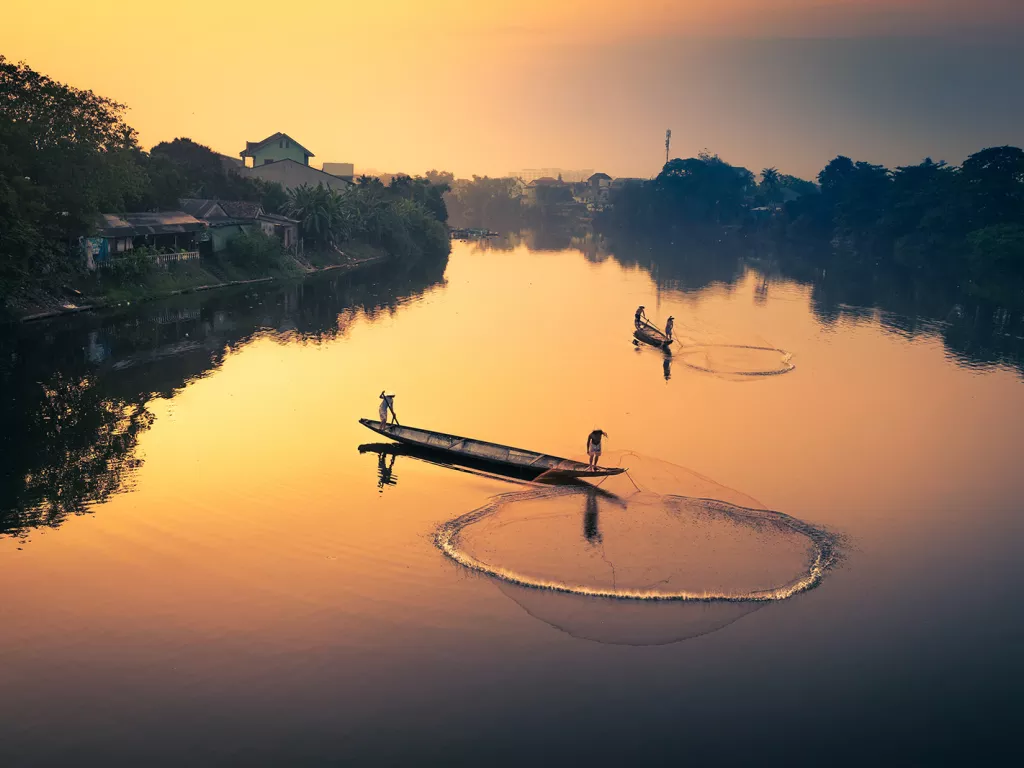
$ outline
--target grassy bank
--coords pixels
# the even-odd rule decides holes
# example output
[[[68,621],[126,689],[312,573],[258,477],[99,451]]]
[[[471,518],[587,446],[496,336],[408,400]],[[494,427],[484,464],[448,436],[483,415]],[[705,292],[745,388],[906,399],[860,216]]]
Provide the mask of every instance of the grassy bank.
[[[381,249],[359,243],[347,244],[343,250],[312,251],[299,255],[264,246],[271,245],[256,237],[214,257],[158,265],[145,255],[121,260],[115,267],[107,267],[91,272],[72,272],[20,287],[18,291],[9,294],[0,320],[14,321],[35,319],[91,309],[152,300],[185,293],[219,288],[254,282],[299,278],[323,271],[353,268],[385,259],[388,255]]]

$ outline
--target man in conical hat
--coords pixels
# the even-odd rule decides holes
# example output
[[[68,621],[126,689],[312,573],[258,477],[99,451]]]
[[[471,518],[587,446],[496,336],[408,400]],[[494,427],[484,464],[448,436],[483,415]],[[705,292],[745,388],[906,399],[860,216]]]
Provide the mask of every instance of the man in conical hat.
[[[647,322],[647,318],[645,314],[645,307],[641,304],[636,311],[634,320],[635,322],[635,327],[638,329],[642,327]]]
[[[397,424],[397,417],[394,412],[393,403],[395,397],[395,393],[387,393],[382,390],[380,397],[381,403],[379,408],[379,412],[381,427],[387,426],[389,411],[394,417]]]

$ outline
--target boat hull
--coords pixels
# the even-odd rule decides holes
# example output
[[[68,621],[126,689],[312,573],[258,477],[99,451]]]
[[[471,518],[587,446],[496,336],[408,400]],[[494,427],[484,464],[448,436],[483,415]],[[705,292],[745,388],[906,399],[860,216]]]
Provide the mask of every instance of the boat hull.
[[[625,468],[612,468],[602,467],[592,470],[585,463],[531,451],[444,433],[392,424],[381,425],[380,420],[359,419],[361,424],[374,432],[403,444],[427,450],[435,456],[444,456],[453,461],[497,468],[505,471],[514,470],[516,474],[528,480],[543,476],[551,478],[582,478],[615,475],[625,472]]]
[[[638,340],[655,347],[667,350],[673,342],[662,332],[652,328],[646,327],[642,328],[637,328],[634,332],[634,337]]]

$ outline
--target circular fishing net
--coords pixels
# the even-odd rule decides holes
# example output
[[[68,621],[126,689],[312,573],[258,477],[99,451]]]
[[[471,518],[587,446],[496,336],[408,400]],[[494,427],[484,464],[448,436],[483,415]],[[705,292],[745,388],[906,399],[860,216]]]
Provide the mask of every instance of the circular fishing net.
[[[710,601],[644,601],[605,599],[548,590],[535,589],[499,581],[497,585],[501,592],[531,617],[575,638],[615,645],[644,646],[664,645],[704,636],[723,629],[743,618],[770,605],[766,602]]]
[[[673,360],[700,371],[728,376],[769,376],[787,373],[795,369],[792,359],[792,354],[781,349],[769,346],[730,344],[689,344],[673,351]]]
[[[760,603],[782,600],[816,586],[837,560],[837,540],[833,534],[782,513],[771,511],[752,499],[683,468],[633,453],[606,454],[603,464],[629,466],[629,473],[604,479],[599,486],[589,484],[548,486],[534,485],[522,491],[499,495],[482,507],[443,524],[436,533],[436,543],[445,554],[462,565],[519,587],[583,596],[636,601],[697,601],[731,603]]]

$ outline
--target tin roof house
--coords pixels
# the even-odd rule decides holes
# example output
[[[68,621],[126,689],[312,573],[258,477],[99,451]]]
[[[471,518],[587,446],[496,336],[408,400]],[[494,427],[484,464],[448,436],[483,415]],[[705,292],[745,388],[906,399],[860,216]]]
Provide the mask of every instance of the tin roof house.
[[[217,253],[225,250],[230,242],[241,234],[258,230],[268,235],[277,237],[284,248],[292,250],[302,247],[299,235],[298,221],[281,215],[266,213],[260,203],[243,201],[227,201],[187,198],[178,201],[182,209],[198,219],[202,220],[210,229],[210,252]]]
[[[199,258],[198,245],[203,239],[207,226],[204,222],[184,211],[164,211],[158,212],[115,214],[101,214],[97,223],[97,232],[95,236],[81,239],[88,270],[105,265],[115,259],[130,255],[135,249],[144,247],[152,251],[154,260],[159,263]]]

